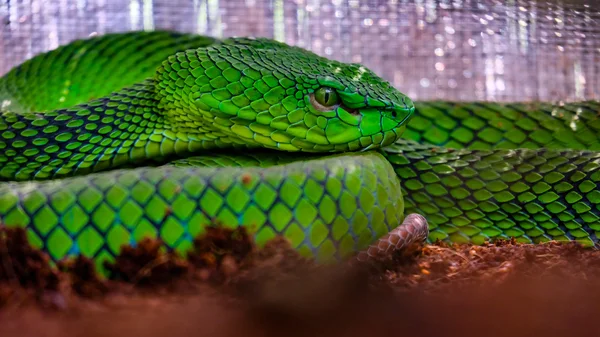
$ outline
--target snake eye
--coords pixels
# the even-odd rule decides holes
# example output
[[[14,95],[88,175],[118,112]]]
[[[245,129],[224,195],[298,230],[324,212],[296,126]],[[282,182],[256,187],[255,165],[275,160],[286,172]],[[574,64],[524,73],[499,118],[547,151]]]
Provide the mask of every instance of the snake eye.
[[[331,110],[331,108],[339,104],[340,100],[339,96],[335,90],[329,87],[322,87],[315,91],[314,96],[313,105],[320,110]]]

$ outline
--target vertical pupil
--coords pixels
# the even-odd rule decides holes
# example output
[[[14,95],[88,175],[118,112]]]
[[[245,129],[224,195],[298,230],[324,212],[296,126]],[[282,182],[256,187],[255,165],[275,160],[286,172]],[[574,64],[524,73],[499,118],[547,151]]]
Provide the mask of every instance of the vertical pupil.
[[[324,96],[324,101],[325,103],[329,103],[330,93],[328,90],[326,90]]]

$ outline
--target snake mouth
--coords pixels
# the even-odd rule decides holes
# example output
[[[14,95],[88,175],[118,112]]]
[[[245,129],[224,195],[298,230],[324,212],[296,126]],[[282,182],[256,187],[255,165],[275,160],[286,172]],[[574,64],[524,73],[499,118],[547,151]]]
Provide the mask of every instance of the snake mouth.
[[[404,131],[407,126],[399,124],[398,127],[391,130],[386,131],[382,131],[375,135],[371,136],[372,142],[363,148],[358,150],[357,152],[366,152],[378,149],[383,148],[396,142],[400,138]]]

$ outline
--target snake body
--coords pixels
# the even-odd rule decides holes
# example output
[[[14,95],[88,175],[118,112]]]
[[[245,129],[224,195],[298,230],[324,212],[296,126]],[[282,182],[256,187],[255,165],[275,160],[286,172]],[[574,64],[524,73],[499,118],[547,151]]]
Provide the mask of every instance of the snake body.
[[[300,48],[266,39],[234,38],[223,40],[170,32],[133,32],[100,36],[74,42],[30,59],[0,78],[0,224],[26,227],[31,243],[47,251],[54,261],[80,253],[101,261],[113,259],[123,244],[134,244],[144,237],[160,237],[170,248],[186,251],[194,238],[212,223],[249,227],[260,245],[277,235],[284,235],[302,254],[324,260],[341,259],[369,246],[401,223],[407,213],[423,214],[429,222],[429,239],[479,243],[497,237],[515,237],[520,241],[576,240],[589,245],[596,244],[600,230],[600,103],[594,101],[567,103],[414,102],[364,66],[329,60]]]

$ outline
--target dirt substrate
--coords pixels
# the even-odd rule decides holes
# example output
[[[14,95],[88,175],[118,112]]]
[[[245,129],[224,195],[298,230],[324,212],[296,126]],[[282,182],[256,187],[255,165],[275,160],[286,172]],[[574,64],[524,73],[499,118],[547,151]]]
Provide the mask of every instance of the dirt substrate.
[[[193,251],[185,258],[165,252],[160,242],[149,240],[141,242],[136,248],[126,247],[114,263],[106,266],[110,273],[110,280],[99,279],[91,262],[83,258],[50,267],[48,257],[28,245],[23,230],[0,228],[0,336],[87,336],[145,336],[385,336],[532,336],[536,334],[549,336],[598,335],[595,319],[600,312],[600,252],[570,244],[523,245],[512,242],[499,242],[482,246],[436,244],[413,248],[401,255],[396,253],[368,263],[320,266],[299,256],[281,239],[273,240],[263,249],[256,249],[245,232],[213,228],[195,241]]]

